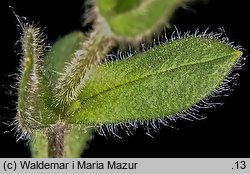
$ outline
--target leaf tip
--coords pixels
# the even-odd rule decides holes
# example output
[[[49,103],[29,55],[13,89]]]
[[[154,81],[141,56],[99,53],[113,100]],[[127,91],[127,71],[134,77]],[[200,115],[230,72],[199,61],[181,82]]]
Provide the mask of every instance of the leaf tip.
[[[238,50],[235,51],[235,56],[239,58],[242,57],[243,53],[242,51]]]

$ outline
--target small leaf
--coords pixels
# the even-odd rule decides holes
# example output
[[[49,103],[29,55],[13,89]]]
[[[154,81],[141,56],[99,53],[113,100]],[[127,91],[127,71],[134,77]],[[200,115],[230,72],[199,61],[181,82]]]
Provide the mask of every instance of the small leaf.
[[[113,34],[119,37],[132,38],[136,37],[140,37],[145,34],[154,32],[159,26],[164,24],[169,20],[175,9],[183,3],[182,0],[96,0],[96,10],[102,17],[109,27]]]
[[[31,151],[31,156],[34,158],[48,158],[48,143],[47,138],[44,134],[44,132],[47,130],[43,129],[41,130],[33,131],[32,134],[31,139],[29,143]]]
[[[77,100],[72,103],[76,107],[74,112],[71,111],[65,119],[70,123],[83,123],[91,125],[107,123],[114,123],[131,121],[136,120],[143,120],[159,118],[165,116],[170,116],[187,109],[207,96],[216,88],[220,85],[231,70],[236,61],[241,57],[242,53],[228,45],[217,40],[201,37],[195,37],[191,36],[166,43],[130,58],[119,61],[101,65],[92,72],[82,91]]]
[[[88,143],[92,138],[93,130],[91,129],[84,129],[84,125],[69,125],[68,131],[67,132],[65,136],[65,157],[68,158],[78,158],[81,156],[82,152],[88,148]]]
[[[18,126],[25,132],[30,132],[31,128],[37,125],[38,121],[36,120],[36,116],[39,115],[40,110],[44,109],[42,105],[40,105],[39,99],[35,96],[40,95],[40,91],[39,84],[41,81],[41,56],[44,50],[42,37],[39,28],[36,28],[32,25],[27,24],[22,27],[23,31],[21,39],[23,55],[22,66],[22,72],[21,77],[19,82],[18,97],[18,102],[17,111],[18,115],[17,118],[18,122]],[[41,106],[38,112],[37,105]]]

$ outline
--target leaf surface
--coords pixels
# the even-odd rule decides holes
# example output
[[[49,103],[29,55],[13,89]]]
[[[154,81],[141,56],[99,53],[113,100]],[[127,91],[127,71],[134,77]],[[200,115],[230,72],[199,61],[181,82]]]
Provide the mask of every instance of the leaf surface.
[[[209,95],[213,90],[219,86],[230,72],[233,66],[243,53],[220,41],[201,37],[191,37],[191,36],[160,45],[147,51],[126,59],[101,65],[92,71],[82,91],[77,100],[72,103],[72,108],[65,119],[70,123],[83,123],[91,125],[96,124],[125,122],[129,121],[153,119],[172,115],[187,109]]]
[[[65,136],[65,157],[68,158],[80,158],[83,151],[87,149],[89,145],[88,144],[91,140],[93,135],[94,129],[89,129],[91,128],[85,129],[84,130],[84,125],[69,125],[69,128]]]

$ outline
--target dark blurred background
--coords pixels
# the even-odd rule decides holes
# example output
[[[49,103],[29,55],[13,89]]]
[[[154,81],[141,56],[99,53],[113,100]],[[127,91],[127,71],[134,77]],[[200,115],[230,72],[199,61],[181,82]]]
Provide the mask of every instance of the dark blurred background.
[[[138,129],[133,136],[129,136],[125,135],[124,131],[120,130],[121,139],[110,136],[105,137],[95,134],[94,140],[90,143],[90,147],[85,152],[83,157],[250,157],[250,148],[249,135],[250,131],[249,118],[249,102],[250,94],[248,80],[250,65],[249,59],[247,59],[243,68],[240,72],[240,76],[237,81],[237,85],[227,98],[223,99],[225,104],[205,112],[207,119],[191,121],[181,120],[170,123],[173,128],[162,126],[160,130],[156,132],[151,132],[152,137],[147,135],[143,129]],[[42,27],[45,27],[44,34],[48,36],[49,43],[53,43],[57,38],[75,30],[88,31],[92,26],[81,27],[80,17],[84,11],[82,5],[84,0],[65,1],[53,0],[55,1],[47,0],[38,1],[30,0],[3,0],[1,6],[1,31],[1,44],[0,85],[0,157],[31,157],[25,141],[16,142],[15,133],[5,124],[12,120],[16,113],[15,106],[17,99],[13,86],[15,81],[12,75],[18,72],[17,68],[21,57],[16,54],[20,51],[20,46],[15,44],[20,37],[20,33],[16,26],[17,22],[9,6],[12,6],[18,15],[25,16],[29,21],[33,21]],[[250,46],[249,37],[250,28],[248,24],[249,20],[249,9],[248,2],[244,0],[211,0],[206,3],[200,3],[189,5],[185,8],[178,9],[170,24],[177,26],[180,31],[194,30],[197,29],[204,30],[209,26],[211,31],[215,30],[220,27],[224,27],[228,37],[237,44],[246,49],[244,56],[249,55]]]

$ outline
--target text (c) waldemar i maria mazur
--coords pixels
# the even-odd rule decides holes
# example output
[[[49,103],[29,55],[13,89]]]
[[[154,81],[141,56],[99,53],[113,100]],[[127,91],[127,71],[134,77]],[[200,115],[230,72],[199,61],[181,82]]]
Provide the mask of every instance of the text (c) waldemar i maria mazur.
[[[99,169],[137,169],[138,165],[138,163],[134,162],[125,162],[109,161],[110,160],[103,162],[95,161],[97,162],[79,161],[72,161],[71,164],[68,162],[61,163],[59,162],[55,162],[35,161],[20,161],[20,167],[23,169],[48,169],[53,170],[53,169],[57,170],[64,169],[94,169],[92,170]]]

